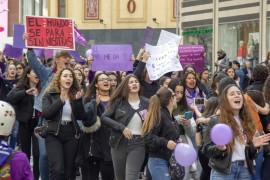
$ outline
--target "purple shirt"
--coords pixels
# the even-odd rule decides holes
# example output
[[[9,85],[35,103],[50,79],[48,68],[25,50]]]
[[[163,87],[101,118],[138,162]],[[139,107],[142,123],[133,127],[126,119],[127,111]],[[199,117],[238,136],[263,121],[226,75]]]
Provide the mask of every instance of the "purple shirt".
[[[14,154],[10,163],[10,170],[11,178],[15,180],[33,180],[33,174],[31,170],[30,163],[25,153],[19,151]]]

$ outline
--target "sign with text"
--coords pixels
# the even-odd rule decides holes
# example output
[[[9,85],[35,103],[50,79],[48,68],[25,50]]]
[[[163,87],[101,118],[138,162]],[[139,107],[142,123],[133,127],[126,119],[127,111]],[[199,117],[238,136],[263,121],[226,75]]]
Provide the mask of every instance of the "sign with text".
[[[204,54],[205,50],[203,45],[181,45],[179,46],[179,50],[178,52],[180,57],[180,61],[183,66],[184,68],[184,66],[189,64],[196,68],[196,72],[203,72],[204,68]]]
[[[169,72],[175,71],[179,71],[183,70],[183,69],[177,56],[178,56],[178,46],[174,40],[173,40],[159,46],[152,46],[148,44],[146,44],[146,51],[149,51],[151,55],[147,61],[146,65],[147,71],[149,75],[150,80],[156,80],[158,79],[165,74]]]
[[[92,55],[94,59],[92,65],[92,70],[95,71],[132,71],[133,69],[133,65],[131,59],[133,50],[132,49],[132,45],[128,44],[124,44],[120,45],[116,44],[117,45],[93,45],[92,48]]]
[[[154,32],[154,29],[150,27],[147,27],[144,33],[143,39],[141,41],[141,48],[144,48],[146,43],[149,44],[151,43]]]
[[[26,28],[25,32],[28,34],[28,38],[26,42],[26,47],[31,48],[55,49],[75,50],[74,29],[74,24],[72,20],[71,19],[63,18],[50,18],[46,17],[30,16],[26,16]]]
[[[157,46],[164,44],[172,40],[174,40],[175,41],[177,45],[183,44],[182,40],[182,36],[180,36],[176,34],[163,30],[162,29],[157,43]]]

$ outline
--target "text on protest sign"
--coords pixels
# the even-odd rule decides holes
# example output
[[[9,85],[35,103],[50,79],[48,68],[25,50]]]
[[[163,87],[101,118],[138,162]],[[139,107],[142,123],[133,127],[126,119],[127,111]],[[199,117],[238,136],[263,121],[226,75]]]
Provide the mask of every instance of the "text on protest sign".
[[[120,45],[116,44],[118,45],[93,45],[92,48],[92,55],[94,59],[92,65],[92,70],[95,71],[132,71],[133,67],[131,59],[132,53],[132,45],[128,44],[124,44]]]
[[[182,44],[182,36],[180,36],[176,34],[163,30],[162,29],[157,43],[157,46],[164,44],[172,40],[174,40],[175,41],[177,45]]]
[[[28,38],[26,42],[26,46],[32,48],[55,49],[60,49],[73,50],[75,49],[74,32],[74,24],[72,20],[71,19],[61,18],[50,18],[44,17],[30,16],[26,16],[26,33],[28,34]]]
[[[183,70],[179,60],[177,56],[178,50],[178,46],[174,40],[173,40],[159,46],[152,46],[148,44],[146,44],[146,50],[147,52],[148,50],[151,55],[147,61],[146,65],[147,71],[149,75],[150,80],[156,80],[158,79],[165,74],[169,72],[175,71],[179,71]]]
[[[182,66],[191,65],[194,67],[195,67],[196,72],[203,72],[204,68],[204,59],[205,61],[204,54],[205,50],[203,45],[180,45],[179,48],[179,52],[178,52],[180,57],[180,61],[182,65]]]

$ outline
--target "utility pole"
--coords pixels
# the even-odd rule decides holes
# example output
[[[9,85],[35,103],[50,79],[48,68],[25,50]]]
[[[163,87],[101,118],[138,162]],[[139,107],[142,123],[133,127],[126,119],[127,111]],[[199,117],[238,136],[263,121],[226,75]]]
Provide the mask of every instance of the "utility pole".
[[[179,7],[180,9],[179,4],[179,0],[174,0],[176,5],[175,7],[176,17],[176,34],[179,35]]]

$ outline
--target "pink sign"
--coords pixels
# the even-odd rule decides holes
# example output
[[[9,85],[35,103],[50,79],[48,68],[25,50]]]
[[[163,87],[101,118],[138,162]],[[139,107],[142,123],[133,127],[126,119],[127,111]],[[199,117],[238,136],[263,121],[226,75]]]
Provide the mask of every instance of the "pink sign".
[[[0,0],[0,20],[1,18],[0,25],[0,38],[4,38],[8,37],[8,0]]]

